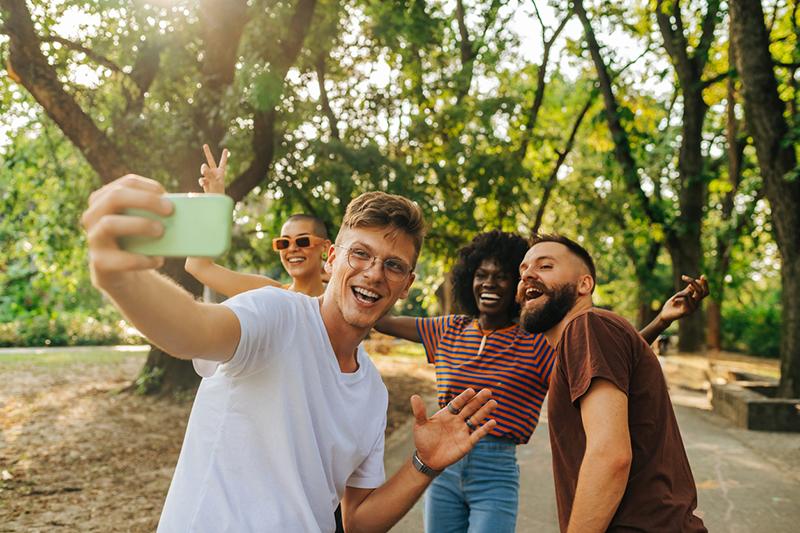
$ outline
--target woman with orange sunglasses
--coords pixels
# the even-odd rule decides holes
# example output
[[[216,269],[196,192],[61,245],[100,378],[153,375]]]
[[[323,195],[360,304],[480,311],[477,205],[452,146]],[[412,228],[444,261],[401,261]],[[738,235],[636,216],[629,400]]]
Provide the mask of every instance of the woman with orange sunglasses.
[[[251,290],[267,286],[279,287],[312,296],[320,296],[324,291],[324,273],[322,268],[323,258],[331,244],[325,225],[318,217],[305,214],[297,214],[289,217],[282,227],[281,236],[273,239],[273,249],[279,253],[282,265],[292,278],[292,283],[286,285],[266,276],[236,272],[218,265],[208,258],[187,258],[185,265],[186,270],[202,283],[216,292],[228,297]],[[203,145],[207,162],[202,165],[200,183],[206,193],[224,194],[224,178],[229,152],[224,149],[218,166],[208,145]]]

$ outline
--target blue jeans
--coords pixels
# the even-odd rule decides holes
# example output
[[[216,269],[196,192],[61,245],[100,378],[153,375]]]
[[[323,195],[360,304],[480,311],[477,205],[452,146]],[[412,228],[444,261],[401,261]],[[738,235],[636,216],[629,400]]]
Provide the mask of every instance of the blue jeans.
[[[425,531],[429,533],[514,533],[518,507],[519,479],[519,470],[516,460],[516,444],[508,439],[486,436],[464,458],[449,467],[431,483],[424,496],[424,515]]]

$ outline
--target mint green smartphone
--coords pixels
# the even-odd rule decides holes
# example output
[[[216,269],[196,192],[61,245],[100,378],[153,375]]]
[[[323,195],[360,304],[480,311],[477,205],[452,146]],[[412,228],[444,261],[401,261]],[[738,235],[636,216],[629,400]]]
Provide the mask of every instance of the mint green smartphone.
[[[174,204],[174,210],[171,216],[162,217],[149,211],[137,209],[127,209],[124,214],[144,217],[161,221],[165,230],[162,236],[158,238],[134,236],[120,238],[120,246],[127,251],[145,255],[172,257],[216,257],[222,254],[229,248],[231,235],[233,200],[224,194],[207,194],[189,193],[187,194],[167,194],[163,195]]]

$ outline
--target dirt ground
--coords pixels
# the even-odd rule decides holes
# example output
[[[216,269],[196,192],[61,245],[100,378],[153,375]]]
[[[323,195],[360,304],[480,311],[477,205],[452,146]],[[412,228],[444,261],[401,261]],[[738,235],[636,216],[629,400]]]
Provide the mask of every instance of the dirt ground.
[[[155,399],[119,392],[134,379],[143,361],[142,355],[120,354],[113,362],[101,364],[72,363],[53,365],[0,364],[0,532],[99,531],[154,531],[179,452],[192,399]],[[434,391],[433,370],[419,357],[392,357],[379,354],[390,350],[380,343],[370,350],[390,393],[387,434],[411,417],[408,399],[412,393],[430,394]]]

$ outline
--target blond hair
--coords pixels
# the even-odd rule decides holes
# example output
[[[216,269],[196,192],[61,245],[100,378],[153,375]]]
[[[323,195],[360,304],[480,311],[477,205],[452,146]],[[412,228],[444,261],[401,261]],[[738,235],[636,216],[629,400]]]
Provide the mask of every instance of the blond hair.
[[[341,229],[360,228],[388,228],[401,231],[412,238],[415,248],[416,256],[418,256],[423,243],[425,232],[425,224],[423,215],[420,209],[414,202],[403,196],[390,194],[378,191],[362,193],[348,204],[342,223]]]

